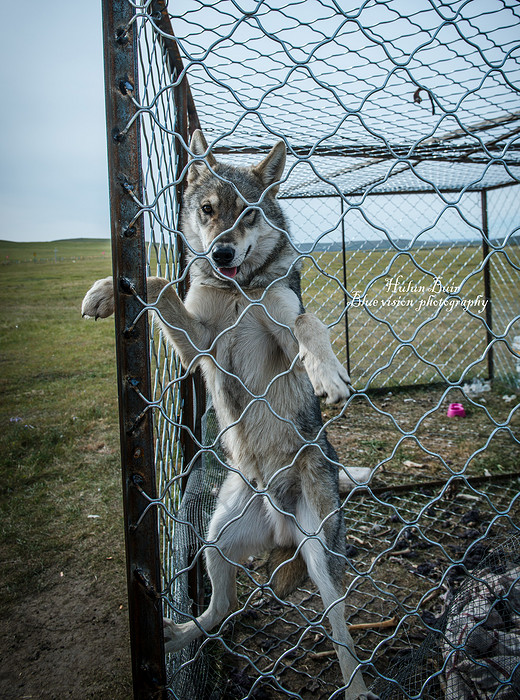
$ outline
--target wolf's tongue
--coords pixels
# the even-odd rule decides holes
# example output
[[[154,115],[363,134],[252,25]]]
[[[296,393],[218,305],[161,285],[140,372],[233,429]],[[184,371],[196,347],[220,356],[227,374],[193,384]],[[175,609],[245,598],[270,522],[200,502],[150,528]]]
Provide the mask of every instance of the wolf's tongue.
[[[219,272],[223,275],[230,278],[234,278],[236,276],[238,269],[237,267],[233,267],[229,268],[221,267],[222,268],[218,268]]]

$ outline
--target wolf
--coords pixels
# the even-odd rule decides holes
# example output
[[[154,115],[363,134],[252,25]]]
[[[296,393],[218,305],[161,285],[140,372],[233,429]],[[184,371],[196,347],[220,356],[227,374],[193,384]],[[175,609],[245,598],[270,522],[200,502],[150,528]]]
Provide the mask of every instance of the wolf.
[[[329,620],[344,682],[346,700],[378,700],[365,686],[345,619],[342,583],[346,560],[344,522],[340,507],[337,457],[323,426],[318,396],[332,403],[348,398],[351,388],[350,377],[332,351],[328,329],[317,317],[304,311],[300,287],[301,260],[289,237],[287,222],[276,196],[284,171],[286,152],[284,140],[277,143],[262,161],[250,167],[238,167],[216,161],[201,131],[195,131],[190,142],[191,157],[182,207],[181,228],[189,249],[190,287],[183,301],[168,280],[150,276],[147,281],[148,304],[153,303],[162,329],[187,371],[200,367],[215,409],[229,470],[220,490],[208,530],[204,559],[213,590],[208,608],[196,619],[181,624],[165,618],[164,631],[167,652],[176,651],[217,626],[238,606],[236,590],[236,567],[250,556],[272,549],[270,584],[278,596],[285,597],[307,574],[318,588]],[[84,297],[82,315],[96,318],[110,316],[114,306],[112,277],[97,281]]]

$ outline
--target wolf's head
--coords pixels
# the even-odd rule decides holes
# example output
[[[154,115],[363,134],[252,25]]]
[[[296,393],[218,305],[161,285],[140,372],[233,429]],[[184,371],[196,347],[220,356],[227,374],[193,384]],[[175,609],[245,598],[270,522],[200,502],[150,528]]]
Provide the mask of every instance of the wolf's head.
[[[245,168],[219,163],[210,152],[202,132],[198,129],[191,138],[190,149],[194,156],[190,165],[183,204],[183,231],[191,247],[197,252],[206,255],[193,263],[192,272],[217,284],[228,285],[232,279],[241,286],[262,286],[287,272],[295,256],[288,239],[287,225],[276,196],[285,165],[286,151],[284,141],[278,142],[264,159],[256,165]]]

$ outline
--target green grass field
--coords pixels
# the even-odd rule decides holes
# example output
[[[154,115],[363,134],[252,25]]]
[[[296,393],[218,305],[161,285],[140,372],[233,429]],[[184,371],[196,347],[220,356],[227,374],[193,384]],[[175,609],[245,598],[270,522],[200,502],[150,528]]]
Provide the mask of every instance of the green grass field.
[[[45,585],[40,576],[56,558],[65,562],[78,548],[88,553],[90,540],[99,528],[99,519],[110,538],[106,548],[117,548],[120,558],[120,522],[119,501],[117,404],[113,323],[94,324],[83,321],[80,312],[81,300],[91,280],[110,274],[110,243],[93,240],[50,244],[24,244],[0,243],[1,259],[28,259],[29,251],[42,260],[55,247],[63,251],[64,261],[5,263],[0,268],[1,378],[2,402],[0,408],[1,436],[0,548],[3,564],[1,605],[6,605],[35,586]]]
[[[0,241],[0,264],[38,263],[94,260],[110,260],[111,248],[109,239],[66,239],[49,242],[40,242],[36,243],[22,242]]]

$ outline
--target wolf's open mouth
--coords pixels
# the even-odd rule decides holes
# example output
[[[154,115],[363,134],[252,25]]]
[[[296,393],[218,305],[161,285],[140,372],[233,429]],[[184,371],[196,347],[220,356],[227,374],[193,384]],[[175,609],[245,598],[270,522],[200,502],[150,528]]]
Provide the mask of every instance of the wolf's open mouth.
[[[219,273],[225,276],[230,278],[234,278],[235,277],[237,273],[239,268],[237,267],[232,267],[228,268],[224,267],[219,267],[218,269]]]

